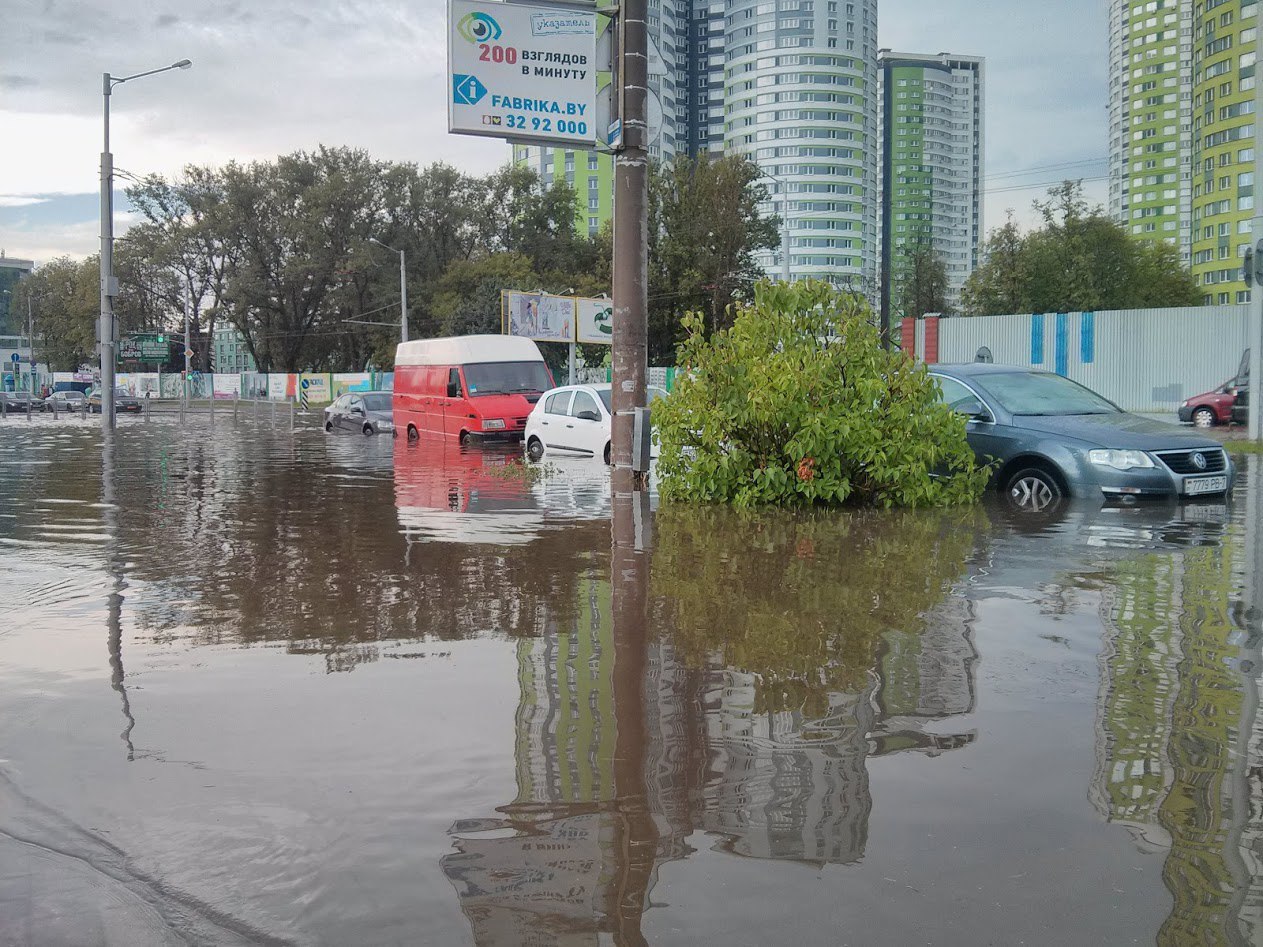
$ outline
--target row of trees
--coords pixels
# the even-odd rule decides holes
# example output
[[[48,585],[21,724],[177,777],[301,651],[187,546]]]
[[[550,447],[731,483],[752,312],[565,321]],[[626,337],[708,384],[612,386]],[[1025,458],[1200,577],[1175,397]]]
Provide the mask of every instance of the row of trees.
[[[1091,207],[1083,196],[1081,182],[1068,181],[1050,189],[1046,200],[1033,202],[1041,224],[1025,234],[1010,215],[1003,227],[993,230],[983,248],[981,265],[973,272],[962,293],[962,315],[989,315],[1028,312],[1076,311],[1200,305],[1204,297],[1188,269],[1181,264],[1175,245],[1133,237],[1099,207]],[[927,242],[907,246],[901,259],[893,295],[898,314],[920,316],[927,312],[948,312],[947,275],[944,263]]]
[[[234,325],[261,371],[334,370],[390,366],[399,330],[365,323],[396,321],[399,310],[398,259],[370,239],[406,252],[411,337],[500,331],[500,290],[510,288],[596,295],[610,290],[612,243],[609,228],[594,236],[577,232],[578,204],[574,190],[560,181],[547,188],[532,170],[509,165],[487,176],[471,176],[442,163],[427,167],[375,160],[361,150],[325,147],[264,162],[187,168],[177,181],[155,176],[133,182],[126,193],[141,219],[119,239],[115,256],[120,330],[182,330],[186,287],[196,336],[209,339],[217,326]],[[747,291],[760,274],[753,254],[775,242],[778,221],[760,216],[757,205],[765,197],[752,164],[733,158],[712,161],[703,158],[656,169],[652,183],[650,289],[653,357],[671,359],[682,313],[699,308],[720,326],[731,300]],[[93,359],[98,296],[98,258],[78,262],[63,257],[43,266],[21,288],[34,299],[37,326],[47,346],[39,355],[63,371]],[[209,345],[197,350],[195,367],[209,370]]]

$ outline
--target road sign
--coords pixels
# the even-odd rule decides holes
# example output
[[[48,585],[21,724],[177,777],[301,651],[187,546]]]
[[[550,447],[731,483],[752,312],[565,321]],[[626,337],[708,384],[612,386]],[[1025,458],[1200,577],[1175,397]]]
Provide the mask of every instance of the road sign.
[[[166,363],[170,357],[170,347],[164,334],[132,334],[120,340],[118,344],[118,361],[136,361],[154,363]]]
[[[308,393],[309,383],[308,379],[302,379],[300,386],[300,403],[303,410],[307,410],[309,406],[309,398]]]
[[[476,0],[449,0],[448,66],[450,78],[449,131],[545,144],[592,146],[597,142],[597,14],[573,8]]]
[[[15,352],[11,354],[11,361],[18,364],[21,360],[19,353]]]

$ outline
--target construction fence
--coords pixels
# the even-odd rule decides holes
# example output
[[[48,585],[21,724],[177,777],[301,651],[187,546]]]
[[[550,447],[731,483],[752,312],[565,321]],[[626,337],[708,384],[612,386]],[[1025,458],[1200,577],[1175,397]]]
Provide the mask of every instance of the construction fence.
[[[1235,375],[1249,341],[1251,310],[1249,304],[1184,308],[1023,314],[975,317],[905,319],[902,326],[902,348],[928,363],[952,364],[980,361],[1050,370],[1093,389],[1126,410],[1150,413],[1173,412],[1189,397],[1214,389]]]

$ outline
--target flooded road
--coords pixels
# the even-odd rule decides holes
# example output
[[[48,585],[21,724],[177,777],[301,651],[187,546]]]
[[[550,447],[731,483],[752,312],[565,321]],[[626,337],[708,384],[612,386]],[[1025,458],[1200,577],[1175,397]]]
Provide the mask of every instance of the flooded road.
[[[581,461],[527,473],[507,454],[348,436],[223,411],[180,428],[174,417],[122,422],[110,445],[82,418],[0,424],[0,944],[282,944],[1249,944],[1263,941],[1263,727],[1258,720],[1263,573],[1263,470],[1253,458],[1230,505],[1069,508],[1033,522],[998,508],[900,514],[746,515],[611,498],[605,466]]]

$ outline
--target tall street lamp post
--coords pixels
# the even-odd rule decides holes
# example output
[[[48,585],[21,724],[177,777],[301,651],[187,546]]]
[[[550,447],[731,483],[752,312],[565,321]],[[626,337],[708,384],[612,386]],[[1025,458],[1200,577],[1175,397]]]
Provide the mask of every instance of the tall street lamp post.
[[[102,85],[103,103],[104,144],[100,162],[100,206],[101,228],[100,275],[100,358],[102,426],[105,431],[112,431],[116,425],[114,406],[114,375],[115,361],[114,318],[112,299],[117,289],[112,267],[113,225],[112,202],[113,163],[110,148],[110,97],[114,86],[135,79],[175,69],[188,69],[193,63],[185,59],[164,67],[122,77],[116,77],[104,72]]]
[[[400,276],[401,308],[401,342],[409,341],[408,330],[406,263],[405,250],[391,247],[374,237],[369,237],[369,241],[389,251],[399,253]]]

